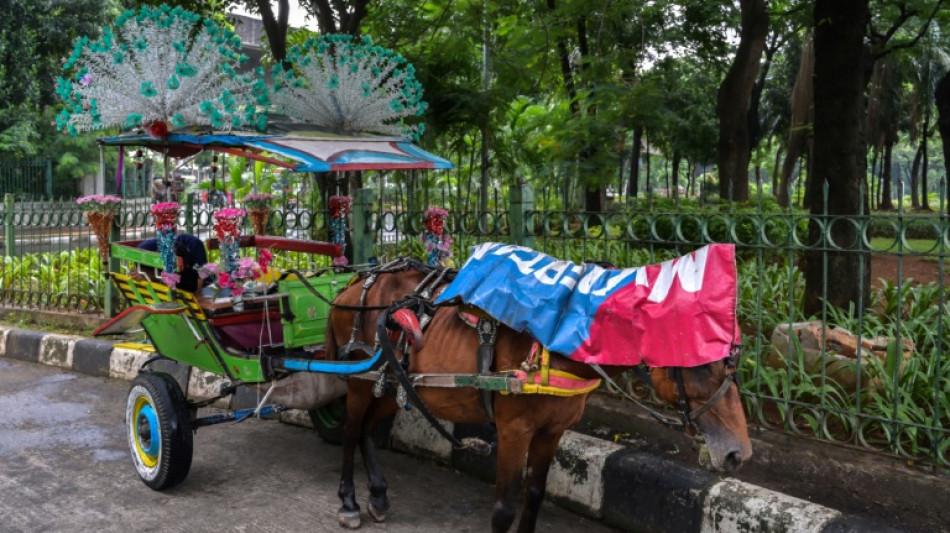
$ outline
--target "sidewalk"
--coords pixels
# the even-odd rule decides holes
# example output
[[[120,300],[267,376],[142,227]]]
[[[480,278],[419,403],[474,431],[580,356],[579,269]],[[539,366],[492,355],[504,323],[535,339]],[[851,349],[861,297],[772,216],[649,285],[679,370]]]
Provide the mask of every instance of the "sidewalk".
[[[693,466],[687,466],[647,451],[568,430],[562,440],[548,480],[548,499],[580,514],[604,520],[608,524],[625,529],[663,533],[704,532],[879,532],[901,531],[882,524],[732,478],[722,478]],[[58,367],[79,373],[131,381],[150,354],[105,341],[13,328],[0,323],[0,356]],[[494,457],[484,458],[452,450],[448,442],[438,436],[416,411],[400,411],[388,432],[388,443],[391,448],[435,461],[487,479],[494,478]],[[189,397],[211,397],[218,388],[219,380],[216,376],[169,361],[160,361],[153,366],[172,375],[186,388]],[[459,438],[473,436],[491,439],[492,425],[445,425]],[[281,413],[281,421],[310,426],[309,416],[300,410]],[[234,396],[232,408],[246,407],[255,396],[247,390]]]

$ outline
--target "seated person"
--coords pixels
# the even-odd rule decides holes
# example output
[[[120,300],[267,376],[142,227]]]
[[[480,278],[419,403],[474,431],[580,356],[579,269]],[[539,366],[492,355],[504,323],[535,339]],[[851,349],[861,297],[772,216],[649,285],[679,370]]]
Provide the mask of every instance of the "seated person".
[[[176,235],[175,244],[175,254],[179,259],[178,272],[180,279],[177,285],[178,289],[199,294],[204,281],[199,277],[197,268],[207,263],[207,254],[203,243],[199,237],[185,233]],[[139,272],[132,272],[132,279],[141,279],[146,276],[151,280],[156,280],[157,276],[153,268],[138,264]],[[155,252],[159,251],[157,239],[153,238],[144,241],[138,245],[139,249]]]

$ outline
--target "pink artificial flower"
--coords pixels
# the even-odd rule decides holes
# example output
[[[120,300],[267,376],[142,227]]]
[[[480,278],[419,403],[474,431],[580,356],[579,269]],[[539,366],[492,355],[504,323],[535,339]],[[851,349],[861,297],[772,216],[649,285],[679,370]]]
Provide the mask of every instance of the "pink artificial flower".
[[[165,284],[170,288],[174,289],[180,280],[180,275],[173,273],[162,271],[161,278],[164,284]]]
[[[223,288],[228,288],[233,286],[231,279],[229,274],[225,272],[221,272],[218,276],[218,281],[219,285]]]
[[[218,265],[214,263],[208,263],[198,268],[198,274],[201,279],[206,279],[217,274],[218,272]]]
[[[260,267],[263,274],[266,274],[268,271],[268,267],[274,257],[270,251],[262,248],[259,252],[257,261]]]
[[[334,258],[332,262],[333,266],[337,266],[339,267],[346,266],[348,263],[348,259],[344,256],[339,256]]]

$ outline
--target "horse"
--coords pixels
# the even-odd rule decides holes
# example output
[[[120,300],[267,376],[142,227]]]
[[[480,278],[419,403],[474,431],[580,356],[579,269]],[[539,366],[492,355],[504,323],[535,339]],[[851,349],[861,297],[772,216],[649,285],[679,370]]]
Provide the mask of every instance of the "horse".
[[[458,423],[495,423],[497,430],[497,456],[494,506],[490,517],[493,532],[507,532],[514,522],[521,483],[525,485],[518,532],[533,532],[544,495],[549,468],[563,433],[581,419],[589,392],[572,396],[492,393],[492,418],[475,388],[442,388],[421,386],[415,389],[425,406],[438,418]],[[708,447],[710,468],[720,472],[732,472],[751,456],[751,448],[735,376],[735,361],[722,360],[691,368],[651,368],[648,375],[657,396],[662,400],[681,407],[686,428],[702,434]],[[384,522],[390,504],[386,494],[387,482],[379,464],[371,436],[375,424],[398,411],[398,403],[392,394],[375,397],[373,381],[349,378],[347,384],[346,410],[343,434],[343,460],[339,493],[342,505],[337,514],[342,527],[359,528],[361,520],[354,484],[354,458],[357,444],[360,448],[369,480],[368,513],[375,522]],[[432,272],[417,263],[417,267],[373,274],[374,281],[355,280],[334,301],[329,317],[326,346],[329,358],[358,341],[372,344],[381,309],[414,292]],[[457,307],[437,307],[420,340],[409,351],[409,374],[478,374],[476,355],[480,335],[461,318]],[[494,347],[493,371],[517,369],[531,352],[534,338],[499,324]],[[591,366],[551,353],[550,369],[568,372],[580,378],[595,380],[601,377]],[[603,368],[609,376],[617,376],[628,368],[613,366]],[[368,354],[372,349],[365,343],[362,349]],[[679,402],[682,390],[686,402]]]

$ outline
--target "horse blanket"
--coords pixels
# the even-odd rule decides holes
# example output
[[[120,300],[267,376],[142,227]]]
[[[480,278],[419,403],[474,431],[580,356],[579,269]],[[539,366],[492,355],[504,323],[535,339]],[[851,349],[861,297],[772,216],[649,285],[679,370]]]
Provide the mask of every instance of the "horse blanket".
[[[562,261],[529,248],[496,243],[485,243],[475,247],[453,282],[438,296],[437,303],[456,299],[479,308],[516,331],[527,332],[550,350],[587,363],[630,366],[643,362],[650,366],[697,366],[727,357],[734,342],[738,345],[740,334],[736,318],[737,280],[734,246],[721,244],[709,245],[684,256],[659,264],[610,271],[594,264]]]

